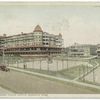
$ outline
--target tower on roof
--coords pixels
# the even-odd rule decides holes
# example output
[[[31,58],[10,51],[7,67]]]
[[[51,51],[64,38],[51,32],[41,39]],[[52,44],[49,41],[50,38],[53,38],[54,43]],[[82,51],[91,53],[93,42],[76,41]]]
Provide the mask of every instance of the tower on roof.
[[[62,37],[62,35],[63,34],[59,33],[59,36]]]
[[[37,25],[34,29],[33,33],[34,32],[43,32],[42,27],[41,29],[40,25]]]

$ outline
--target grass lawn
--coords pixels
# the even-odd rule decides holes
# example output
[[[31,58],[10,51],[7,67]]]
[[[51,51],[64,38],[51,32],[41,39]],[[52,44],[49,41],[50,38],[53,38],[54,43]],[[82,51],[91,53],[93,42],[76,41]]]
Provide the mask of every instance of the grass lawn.
[[[60,71],[52,71],[42,70],[29,68],[23,69],[26,70],[40,73],[54,76],[59,77],[70,79],[75,79],[73,78],[79,77],[79,75],[83,74],[85,70],[85,73],[88,69],[88,71],[91,70],[91,66],[90,68],[89,66],[87,70],[87,66],[80,65],[80,66],[73,67],[69,69],[67,69]],[[21,67],[21,69],[22,69],[22,68]]]
[[[95,76],[95,82],[93,79],[93,72],[88,75],[90,76],[86,76],[85,81],[83,82],[90,84],[96,85],[100,86],[100,81],[99,80],[100,72],[99,74],[100,68],[100,59],[92,59],[95,61],[99,63],[99,65],[97,69],[95,69],[94,74],[95,72],[94,76],[95,74],[94,78]],[[94,62],[92,60],[91,64],[95,66]],[[81,81],[83,80],[78,80]],[[89,77],[90,77],[90,78],[89,79]]]
[[[88,71],[91,70],[91,67],[86,68],[88,67],[86,66],[81,65],[79,66],[78,66],[68,69],[57,72],[64,77],[69,79],[73,79],[80,76],[80,75],[84,74],[84,71],[85,73],[88,69]]]

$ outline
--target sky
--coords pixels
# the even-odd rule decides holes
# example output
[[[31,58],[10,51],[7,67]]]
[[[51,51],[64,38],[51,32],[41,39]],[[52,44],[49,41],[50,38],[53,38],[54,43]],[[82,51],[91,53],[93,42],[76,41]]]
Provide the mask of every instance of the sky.
[[[57,34],[61,33],[64,40],[64,46],[68,46],[71,45],[76,42],[76,43],[85,44],[100,44],[100,5],[99,3],[95,4],[86,4],[88,3],[84,4],[80,3],[81,4],[73,3],[69,3],[71,4],[65,3],[54,3],[56,2],[50,3],[23,3],[9,3],[5,2],[7,3],[0,3],[0,35],[7,34],[8,36],[10,35],[19,34],[22,32],[26,33],[31,32],[34,30],[35,26],[39,24],[42,28],[44,32],[47,32],[51,34]]]

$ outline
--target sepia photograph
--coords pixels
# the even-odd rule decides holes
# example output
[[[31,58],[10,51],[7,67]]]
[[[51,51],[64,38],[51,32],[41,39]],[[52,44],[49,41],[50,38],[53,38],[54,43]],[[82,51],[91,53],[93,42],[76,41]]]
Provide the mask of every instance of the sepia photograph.
[[[47,98],[87,98],[85,97],[96,98],[96,97],[100,98],[100,2],[58,2],[52,2],[46,1],[44,2],[0,2],[0,97],[27,97],[32,98],[36,97],[36,98],[40,97]]]

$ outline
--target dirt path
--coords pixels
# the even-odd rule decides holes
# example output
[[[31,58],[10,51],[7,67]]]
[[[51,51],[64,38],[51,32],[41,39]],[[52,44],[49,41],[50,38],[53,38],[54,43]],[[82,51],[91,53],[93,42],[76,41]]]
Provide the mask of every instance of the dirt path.
[[[6,72],[0,71],[0,85],[16,93],[23,93],[34,94],[32,93],[37,94],[37,93],[44,94],[42,93],[50,94],[85,94],[96,93],[100,93],[100,90],[91,89],[82,87],[77,85],[73,85],[68,83],[63,83],[59,81],[49,79],[35,76],[26,74],[24,73],[19,72],[11,70],[10,72]]]

